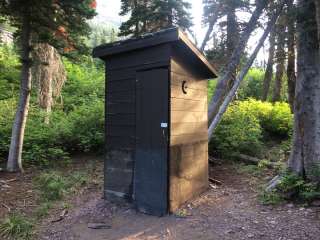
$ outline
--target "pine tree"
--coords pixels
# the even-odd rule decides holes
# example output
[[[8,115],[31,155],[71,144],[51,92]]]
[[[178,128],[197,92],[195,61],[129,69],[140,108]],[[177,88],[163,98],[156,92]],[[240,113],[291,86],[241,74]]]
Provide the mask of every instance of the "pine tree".
[[[120,27],[120,31],[119,36],[128,36],[132,35],[137,37],[145,33],[157,31],[166,28],[177,26],[181,27],[185,31],[189,30],[192,25],[191,16],[189,12],[191,4],[184,0],[122,0],[121,10],[120,15],[124,16],[126,15],[130,15],[129,20],[123,23]]]
[[[189,31],[192,26],[191,16],[189,10],[191,9],[191,5],[189,2],[182,0],[154,0],[154,3],[150,6],[153,13],[151,19],[152,25],[152,31],[156,31],[163,28],[167,28],[171,27],[178,26],[185,31]]]
[[[241,23],[236,15],[236,11],[240,9],[244,11],[249,10],[249,0],[203,0],[204,11],[203,14],[203,23],[208,26],[207,32],[205,37],[201,46],[202,52],[205,48],[207,43],[210,39],[212,35],[214,29],[214,25],[219,22],[219,32],[227,32],[226,39],[220,39],[227,47],[224,54],[227,60],[230,58],[239,38],[240,25]]]
[[[147,26],[148,19],[150,15],[151,11],[150,4],[151,1],[145,0],[121,0],[121,10],[120,15],[123,16],[130,15],[130,16],[129,20],[123,23],[120,27],[119,37],[120,36],[127,36],[132,35],[136,37],[140,36],[141,35],[146,32],[147,32],[148,27]]]
[[[22,151],[24,134],[28,113],[31,88],[31,75],[32,59],[31,55],[33,47],[39,43],[48,43],[53,46],[61,52],[70,53],[74,50],[83,50],[85,38],[83,36],[89,34],[89,27],[86,20],[92,18],[95,14],[96,0],[0,0],[0,15],[9,19],[10,23],[17,28],[16,34],[20,42],[20,55],[22,66],[21,70],[20,95],[16,114],[12,130],[12,134],[8,160],[7,167],[7,171],[16,171],[22,168]]]

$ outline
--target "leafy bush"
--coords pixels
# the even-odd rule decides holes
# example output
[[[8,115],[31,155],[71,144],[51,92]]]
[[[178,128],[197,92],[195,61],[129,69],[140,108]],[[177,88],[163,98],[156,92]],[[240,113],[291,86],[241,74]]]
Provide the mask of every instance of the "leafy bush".
[[[20,64],[19,59],[13,46],[9,45],[0,45],[0,73],[1,71],[0,78],[0,100],[3,100],[11,98],[14,96],[16,96],[19,88],[19,73]]]
[[[245,99],[250,98],[261,99],[262,93],[263,82],[265,73],[263,69],[255,68],[251,68],[246,76],[243,81],[238,92],[238,95],[239,99]]]
[[[220,153],[227,156],[231,156],[238,153],[245,153],[249,154],[254,155],[258,153],[262,146],[262,130],[258,120],[253,114],[251,114],[239,107],[239,102],[231,105],[226,112],[223,117],[214,134],[213,141],[213,146],[215,146]]]
[[[293,116],[291,112],[290,108],[288,104],[283,102],[278,102],[273,105],[273,106],[269,114],[269,116],[268,121],[264,121],[263,127],[268,131],[274,134],[281,136],[289,136],[292,134],[293,128]]]
[[[64,60],[64,65],[66,69],[67,73],[67,80],[62,92],[63,99],[63,103],[62,107],[65,112],[71,111],[81,106],[89,104],[98,100],[104,100],[105,92],[104,84],[105,82],[104,70],[103,65],[95,63],[91,58],[83,57],[83,61],[80,63],[73,63],[65,59]]]
[[[283,174],[281,179],[279,183],[273,191],[269,192],[264,191],[261,195],[262,197],[262,201],[267,204],[276,204],[278,201],[273,202],[272,199],[292,200],[307,203],[312,201],[320,197],[320,186],[316,183],[308,181],[299,176],[292,172],[287,171]]]
[[[4,238],[18,240],[25,240],[32,239],[33,232],[34,226],[27,218],[19,214],[15,213],[14,213],[10,215],[0,224],[0,236],[3,236]]]
[[[65,163],[69,161],[69,156],[75,152],[90,152],[101,153],[104,148],[104,84],[104,75],[103,66],[98,64],[88,57],[83,57],[82,64],[74,64],[67,60],[64,60],[68,75],[68,79],[62,93],[62,101],[57,102],[50,117],[50,124],[44,124],[44,118],[45,114],[37,107],[35,95],[31,100],[29,114],[25,132],[23,151],[23,159],[25,164],[31,164],[43,166],[47,166],[61,162]],[[0,92],[0,160],[4,161],[7,157],[10,143],[11,133],[12,126],[17,103],[15,98],[6,96],[4,100],[1,100],[2,89]],[[4,69],[10,73],[19,65],[7,64]],[[3,75],[0,75],[0,90],[2,86],[8,87],[7,81],[2,85],[2,79]],[[14,63],[18,62],[17,56],[13,54]],[[0,59],[0,68],[2,63]],[[12,73],[8,74],[13,77]]]
[[[13,99],[9,99],[5,100],[0,100],[0,160],[2,156],[5,159],[9,148],[11,134],[12,124],[14,118],[14,114],[16,110],[16,101]]]
[[[276,103],[274,104],[253,99],[249,99],[244,101],[234,101],[229,107],[218,126],[214,134],[210,148],[215,148],[223,155],[228,156],[240,153],[259,156],[259,152],[262,148],[264,139],[263,138],[264,135],[273,135],[281,137],[290,137],[292,132],[293,122],[293,116],[287,103]]]

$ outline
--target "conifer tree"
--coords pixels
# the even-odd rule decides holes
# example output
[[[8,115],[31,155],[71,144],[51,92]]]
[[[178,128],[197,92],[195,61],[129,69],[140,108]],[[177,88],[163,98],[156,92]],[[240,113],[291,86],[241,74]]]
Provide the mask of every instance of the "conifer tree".
[[[192,25],[191,16],[189,12],[191,4],[184,0],[121,0],[121,10],[120,15],[125,16],[130,14],[130,18],[120,26],[120,31],[119,36],[128,36],[132,35],[137,37],[145,33],[157,31],[166,28],[177,26],[181,27],[185,31],[189,30]]]
[[[185,31],[189,30],[192,26],[191,16],[189,12],[191,8],[191,4],[184,0],[154,0],[151,9],[153,13],[151,16],[151,20],[153,24],[152,30],[154,31],[159,30],[163,28],[178,26]]]
[[[32,59],[31,54],[34,45],[40,43],[48,43],[53,46],[61,52],[71,52],[75,49],[83,49],[85,39],[83,36],[89,34],[89,27],[86,20],[92,18],[95,14],[96,0],[0,0],[0,15],[9,19],[10,23],[17,28],[16,34],[20,43],[20,55],[22,66],[21,70],[20,93],[17,110],[12,130],[12,134],[8,160],[7,167],[7,171],[13,171],[22,170],[22,151],[24,134],[28,113],[31,88],[31,75]]]

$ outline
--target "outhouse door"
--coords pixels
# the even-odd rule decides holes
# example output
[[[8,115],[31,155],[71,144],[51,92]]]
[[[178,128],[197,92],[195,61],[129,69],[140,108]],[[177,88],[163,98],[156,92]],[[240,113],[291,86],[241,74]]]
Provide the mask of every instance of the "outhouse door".
[[[136,146],[135,157],[134,180],[134,198],[135,204],[138,210],[145,213],[160,216],[166,214],[168,209],[168,130],[169,126],[168,117],[169,113],[168,100],[169,95],[168,80],[168,69],[164,68],[158,68],[137,72],[136,85]]]

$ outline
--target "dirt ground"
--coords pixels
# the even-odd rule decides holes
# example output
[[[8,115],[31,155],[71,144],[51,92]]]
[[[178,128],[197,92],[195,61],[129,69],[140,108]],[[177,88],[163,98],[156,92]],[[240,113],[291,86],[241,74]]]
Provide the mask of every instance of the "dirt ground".
[[[78,199],[74,202],[75,207],[70,211],[68,216],[63,221],[52,224],[48,218],[43,224],[43,230],[40,239],[57,240],[140,240],[146,239],[151,240],[179,239],[184,240],[218,240],[229,239],[236,240],[240,239],[275,240],[315,240],[320,239],[320,208],[306,208],[290,204],[286,204],[275,207],[260,205],[257,199],[257,183],[249,176],[239,173],[234,165],[230,164],[214,166],[211,170],[210,176],[223,182],[221,186],[212,185],[208,191],[181,209],[178,214],[159,218],[138,213],[129,204],[118,205],[110,203],[101,199],[101,189],[97,189]],[[104,229],[89,229],[87,224],[104,223]]]
[[[160,218],[137,213],[130,204],[115,204],[102,200],[102,176],[98,177],[100,184],[91,184],[75,196],[71,196],[62,202],[69,204],[68,213],[61,221],[51,222],[57,219],[63,208],[57,207],[51,211],[48,218],[39,223],[37,239],[47,240],[163,240],[167,239],[196,240],[220,240],[229,239],[236,240],[240,239],[269,240],[320,240],[320,207],[307,208],[291,204],[285,204],[275,207],[261,205],[257,199],[257,190],[260,179],[238,171],[239,165],[230,164],[214,165],[210,173],[212,178],[222,181],[222,185],[212,185],[208,191],[192,201],[175,214]],[[23,175],[16,175],[0,173],[0,181],[13,180],[8,182],[6,186],[0,188],[0,220],[10,210],[20,209],[27,213],[32,211],[33,207],[36,207],[36,194],[32,189],[32,179],[37,172],[31,171]],[[103,223],[104,229],[88,229],[88,224],[98,224]],[[95,171],[95,176],[102,175],[102,163],[94,168],[99,170]]]

